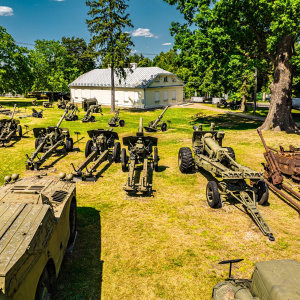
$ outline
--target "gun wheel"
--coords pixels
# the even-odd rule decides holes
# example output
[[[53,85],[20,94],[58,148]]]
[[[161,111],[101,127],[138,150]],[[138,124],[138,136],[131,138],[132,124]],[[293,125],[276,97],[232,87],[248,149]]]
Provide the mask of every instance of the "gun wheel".
[[[75,121],[78,120],[78,115],[75,115],[74,118]]]
[[[43,271],[40,277],[37,288],[36,293],[35,300],[43,300],[50,299],[51,285],[49,272],[47,266],[46,266]]]
[[[178,154],[178,164],[179,168],[182,173],[191,173],[193,169],[193,166],[194,162],[191,149],[187,147],[181,147]]]
[[[157,173],[158,169],[158,163],[159,159],[158,154],[158,150],[156,146],[154,149],[154,156],[153,160],[154,164],[154,169]]]
[[[22,137],[22,129],[21,125],[18,125],[18,133],[19,137]]]
[[[208,204],[211,208],[217,208],[221,206],[221,198],[219,192],[217,183],[214,181],[209,181],[206,188],[206,196]]]
[[[90,122],[95,122],[95,117],[93,116],[90,117]]]
[[[167,131],[167,124],[166,123],[162,123],[161,126],[161,131],[163,132]]]
[[[68,152],[73,151],[73,139],[69,137],[66,139],[66,149]]]
[[[92,140],[88,140],[86,144],[85,151],[85,157],[88,157],[91,153],[92,152],[91,149],[93,145],[93,141]]]
[[[68,243],[70,246],[74,241],[76,236],[77,222],[77,207],[75,197],[70,204],[69,217],[69,223],[70,235]]]
[[[124,147],[122,150],[121,157],[121,161],[122,171],[125,172],[128,170],[127,161],[126,149]]]
[[[269,195],[269,190],[267,184],[263,181],[261,180],[256,184],[254,186],[257,190],[257,201],[259,205],[264,205],[268,203]]]
[[[119,123],[120,127],[124,127],[125,125],[125,121],[124,120],[120,120]]]
[[[121,147],[120,142],[116,142],[114,145],[113,154],[113,161],[116,163],[118,163],[120,160]]]

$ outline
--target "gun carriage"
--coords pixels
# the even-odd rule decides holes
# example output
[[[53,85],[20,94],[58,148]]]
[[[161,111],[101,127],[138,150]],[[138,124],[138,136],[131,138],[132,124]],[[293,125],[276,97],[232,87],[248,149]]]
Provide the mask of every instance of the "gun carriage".
[[[169,107],[167,105],[162,112],[158,117],[156,120],[149,122],[149,125],[143,128],[148,132],[155,132],[159,130],[160,129],[162,131],[167,131],[167,122],[166,124],[163,120],[161,123],[159,123],[163,117],[164,113],[166,112]]]
[[[93,113],[96,113],[100,111],[102,113],[101,105],[91,105],[86,112],[86,114],[82,120],[82,122],[86,123],[89,122],[95,122],[95,116],[93,116]]]
[[[69,111],[65,118],[66,121],[77,121],[79,118],[77,113],[79,112],[78,108],[79,107],[75,106],[70,110],[72,111]]]
[[[268,187],[263,180],[263,173],[255,171],[236,162],[234,150],[229,147],[223,147],[222,142],[225,135],[224,131],[215,131],[215,125],[213,122],[209,131],[202,130],[202,125],[193,127],[192,150],[187,147],[180,148],[178,156],[178,162],[179,168],[182,173],[192,173],[194,166],[197,171],[202,169],[208,171],[220,180],[209,181],[206,188],[206,196],[209,206],[213,208],[218,208],[222,207],[222,203],[220,195],[230,196],[243,204],[252,217],[263,234],[269,237],[269,240],[275,241],[272,231],[259,211],[257,207],[257,203],[261,205],[268,203],[269,194]],[[247,178],[253,186],[246,183]]]
[[[15,104],[10,118],[8,119],[1,119],[0,122],[0,141],[3,145],[10,142],[12,138],[17,138],[17,132],[19,137],[22,137],[22,128],[20,124],[20,121],[13,118],[15,113],[16,107],[17,105]]]
[[[30,157],[26,154],[27,158],[26,167],[27,170],[32,169],[38,170],[43,163],[55,152],[58,147],[63,146],[64,151],[73,151],[73,140],[70,136],[68,128],[59,128],[68,110],[66,110],[56,126],[50,126],[46,128],[42,127],[43,128],[34,128],[33,132],[36,139],[35,142],[35,148],[36,150],[32,153]],[[40,157],[38,157],[39,152],[44,154]]]
[[[145,193],[152,194],[152,182],[150,182],[150,177],[154,169],[157,173],[158,169],[158,161],[159,161],[157,145],[157,138],[148,136],[144,136],[143,131],[143,120],[144,119],[140,118],[139,130],[135,136],[129,136],[123,138],[123,145],[128,147],[129,156],[127,156],[125,147],[122,149],[121,158],[122,171],[124,172],[129,171],[128,177],[124,189],[128,194],[135,193],[139,192],[144,194]],[[139,172],[140,166],[142,166],[142,170]],[[140,174],[140,179],[138,182],[139,176]]]
[[[115,113],[114,117],[110,118],[108,122],[108,125],[112,127],[121,126],[119,127],[124,127],[125,125],[125,121],[120,119],[119,115],[120,111],[120,109],[118,109]]]
[[[86,144],[85,153],[86,158],[76,169],[73,163],[70,164],[73,166],[74,171],[73,176],[80,180],[93,181],[97,181],[97,176],[93,174],[97,171],[100,164],[111,159],[117,164],[120,160],[120,156],[121,148],[120,143],[116,140],[119,140],[118,134],[111,129],[109,130],[99,129],[97,130],[92,130],[88,131],[89,139]],[[93,164],[89,167],[88,167],[91,162]]]

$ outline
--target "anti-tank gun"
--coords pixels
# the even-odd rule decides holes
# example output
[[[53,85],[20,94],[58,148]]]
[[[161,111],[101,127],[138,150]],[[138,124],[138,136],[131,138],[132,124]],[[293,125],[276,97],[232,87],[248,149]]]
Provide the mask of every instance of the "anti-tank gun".
[[[74,121],[78,120],[78,116],[77,113],[79,112],[78,107],[74,105],[74,107],[70,110],[72,111],[69,111],[65,118],[66,121]]]
[[[93,116],[93,113],[96,113],[100,111],[102,113],[101,105],[93,105],[89,106],[89,107],[86,113],[86,114],[82,120],[82,122],[95,122],[95,116]]]
[[[144,127],[147,132],[155,132],[159,130],[158,128],[160,128],[161,131],[167,131],[167,124],[163,121],[160,123],[159,123],[163,117],[164,114],[169,107],[167,105],[162,112],[155,121],[153,121],[149,122],[149,126],[148,127],[146,126]]]
[[[43,118],[43,111],[45,110],[37,111],[37,110],[33,108],[32,111],[33,111],[32,116],[32,117],[39,118]]]
[[[98,178],[94,174],[101,163],[107,161],[111,158],[117,164],[120,160],[120,154],[121,150],[120,143],[116,140],[119,140],[118,134],[111,129],[109,130],[99,129],[97,130],[92,130],[88,131],[89,139],[86,144],[85,153],[86,158],[76,169],[72,162],[72,165],[74,170],[73,177],[83,180],[94,181]],[[87,166],[91,163],[93,164],[89,167]]]
[[[158,161],[159,161],[157,145],[157,138],[148,136],[144,136],[143,131],[143,120],[144,119],[140,118],[139,130],[135,136],[129,136],[123,138],[123,145],[128,147],[129,156],[127,156],[125,147],[122,149],[121,158],[122,171],[124,172],[129,171],[128,179],[123,189],[129,194],[138,192],[151,194],[152,190],[152,184],[149,180],[153,170],[158,171]],[[154,145],[155,147],[153,151]]]
[[[22,128],[19,120],[15,120],[14,117],[15,112],[16,108],[17,105],[15,104],[10,118],[8,119],[1,119],[0,122],[0,141],[3,145],[10,142],[12,138],[16,138],[17,136],[17,132],[19,137],[22,137]]]
[[[119,115],[120,111],[120,109],[118,109],[115,113],[114,117],[113,117],[108,121],[108,125],[112,127],[118,126],[123,127],[125,126],[125,121],[120,119]]]
[[[263,173],[255,171],[236,162],[234,150],[229,147],[223,147],[222,142],[225,135],[224,131],[215,131],[215,126],[213,122],[209,131],[202,130],[202,125],[194,126],[192,142],[192,150],[187,147],[180,148],[178,156],[178,162],[179,168],[182,173],[192,173],[194,166],[197,171],[203,169],[213,174],[218,180],[208,182],[206,189],[206,196],[209,206],[213,208],[218,208],[222,207],[221,195],[232,197],[244,205],[245,208],[249,211],[257,225],[263,234],[268,236],[272,242],[274,239],[273,233],[265,220],[257,208],[257,203],[261,205],[268,203],[269,194],[268,187],[263,180]],[[246,180],[250,180],[252,186],[246,183]]]
[[[73,151],[73,140],[70,136],[68,128],[59,128],[67,112],[66,109],[63,115],[56,126],[50,126],[46,128],[42,127],[43,128],[34,128],[33,132],[36,139],[35,142],[35,146],[36,150],[32,153],[30,157],[26,154],[27,158],[26,169],[33,169],[38,170],[41,165],[55,152],[58,147],[63,146],[63,149],[67,151]],[[42,152],[45,153],[40,157],[37,155]]]

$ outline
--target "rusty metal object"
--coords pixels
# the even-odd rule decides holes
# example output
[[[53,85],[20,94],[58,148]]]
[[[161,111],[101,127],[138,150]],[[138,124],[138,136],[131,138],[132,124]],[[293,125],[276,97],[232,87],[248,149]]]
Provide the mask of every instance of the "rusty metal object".
[[[300,179],[300,152],[294,147],[290,145],[290,151],[285,151],[281,145],[280,150],[276,150],[272,148],[267,146],[263,137],[261,130],[258,129],[257,131],[261,139],[264,146],[265,150],[264,156],[266,160],[266,164],[264,166],[265,171],[264,175],[265,177],[265,181],[272,190],[276,193],[280,195],[286,200],[292,204],[297,209],[300,215],[300,205],[289,196],[292,195],[295,199],[300,200],[300,194],[289,187],[284,183],[284,178],[281,174],[291,175],[294,180],[299,181]],[[286,193],[282,192],[283,189]],[[272,152],[275,151],[276,153]]]

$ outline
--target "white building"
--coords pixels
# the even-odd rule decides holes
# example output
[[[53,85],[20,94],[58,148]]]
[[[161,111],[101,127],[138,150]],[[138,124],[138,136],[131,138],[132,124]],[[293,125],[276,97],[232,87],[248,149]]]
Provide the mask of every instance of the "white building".
[[[170,105],[182,104],[184,95],[183,90],[184,86],[183,82],[174,74],[157,67],[146,67],[138,68],[135,63],[132,69],[125,69],[127,75],[125,80],[118,78],[115,74],[115,94],[116,106],[124,107],[147,108]],[[111,69],[96,69],[84,74],[79,77],[69,85],[72,99],[79,104],[85,99],[96,98],[99,104],[106,105],[111,105]]]

